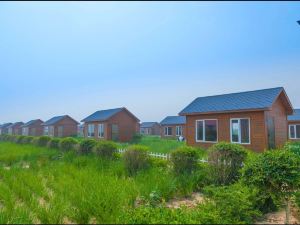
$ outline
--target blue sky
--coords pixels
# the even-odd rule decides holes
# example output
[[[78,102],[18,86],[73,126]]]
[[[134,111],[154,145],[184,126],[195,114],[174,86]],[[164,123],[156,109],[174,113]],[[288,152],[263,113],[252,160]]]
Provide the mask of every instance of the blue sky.
[[[0,122],[26,121],[37,118],[46,120],[55,115],[68,114],[79,121],[96,110],[125,106],[143,121],[161,121],[166,115],[175,115],[196,97],[281,86],[285,88],[294,107],[300,107],[300,27],[296,22],[300,17],[300,2],[154,2],[4,2],[0,2],[0,99],[1,105]]]

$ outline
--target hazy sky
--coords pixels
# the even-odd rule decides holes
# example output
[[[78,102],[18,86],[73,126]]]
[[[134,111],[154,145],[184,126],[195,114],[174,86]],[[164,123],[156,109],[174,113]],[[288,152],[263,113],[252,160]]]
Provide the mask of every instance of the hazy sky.
[[[39,118],[46,120],[55,115],[67,114],[79,120],[98,110],[125,106],[142,121],[161,121],[166,115],[175,115],[196,97],[282,86],[284,87],[294,107],[300,107],[300,27],[296,22],[300,17],[300,2],[294,2],[220,2],[93,2],[0,2],[0,123],[8,122],[23,121]]]

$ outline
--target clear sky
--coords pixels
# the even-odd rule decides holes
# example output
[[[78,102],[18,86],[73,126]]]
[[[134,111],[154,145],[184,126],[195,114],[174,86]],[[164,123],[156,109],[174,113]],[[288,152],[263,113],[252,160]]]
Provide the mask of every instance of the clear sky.
[[[282,86],[284,87],[294,107],[300,107],[300,27],[296,22],[300,17],[300,2],[294,2],[111,2],[0,2],[0,123],[8,122],[23,121],[39,118],[46,120],[53,116],[67,114],[79,120],[98,110],[125,106],[143,121],[161,121],[166,115],[175,115],[196,97]]]

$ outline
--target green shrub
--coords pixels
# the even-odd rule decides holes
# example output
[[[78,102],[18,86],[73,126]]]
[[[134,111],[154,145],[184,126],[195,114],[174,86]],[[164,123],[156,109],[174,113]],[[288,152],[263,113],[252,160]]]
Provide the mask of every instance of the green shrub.
[[[24,137],[25,138],[27,137],[25,136],[20,135],[16,137],[15,142],[19,144],[23,144]]]
[[[58,149],[59,149],[60,139],[58,138],[53,138],[49,141],[48,146],[49,148]]]
[[[93,148],[94,148],[97,143],[97,141],[93,139],[86,139],[82,141],[81,142],[79,148],[79,153],[82,154],[87,154],[91,153]]]
[[[298,156],[300,157],[300,142],[287,142],[284,147],[285,150],[288,150],[292,152]]]
[[[136,144],[140,142],[143,136],[140,134],[137,133],[133,135],[131,142]]]
[[[128,147],[127,151],[123,154],[123,158],[124,164],[126,170],[129,175],[133,175],[137,173],[140,169],[141,170],[148,168],[150,165],[150,158],[148,154],[148,149],[146,146],[138,145],[133,145]]]
[[[198,150],[195,148],[186,146],[182,146],[175,150],[176,151],[171,152],[171,160],[175,174],[190,173],[191,173],[197,169],[198,161],[199,157]]]
[[[96,155],[102,158],[106,158],[110,159],[113,158],[114,154],[115,154],[118,147],[117,144],[111,141],[100,141],[94,146],[93,151]]]
[[[45,136],[40,136],[42,137],[37,137],[36,140],[36,144],[37,146],[46,147],[48,143],[51,139],[51,137]]]
[[[30,144],[34,138],[33,136],[25,136],[22,141],[23,144]]]
[[[64,138],[60,140],[60,144],[59,145],[61,150],[64,151],[68,151],[75,150],[75,148],[78,143],[79,142],[75,139],[71,137],[68,137]]]
[[[247,150],[243,147],[241,145],[224,142],[221,142],[216,144],[209,148],[208,153],[208,161],[210,165],[210,175],[214,180],[215,184],[220,185],[226,185],[238,180],[240,175],[240,171],[247,156]]]

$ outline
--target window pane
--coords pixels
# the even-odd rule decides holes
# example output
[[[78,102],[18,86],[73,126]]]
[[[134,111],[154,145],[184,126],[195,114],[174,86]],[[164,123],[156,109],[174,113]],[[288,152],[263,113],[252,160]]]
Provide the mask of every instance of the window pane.
[[[215,120],[205,120],[205,138],[206,140],[204,141],[217,141],[217,121]]]
[[[99,124],[98,129],[98,136],[100,137],[104,137],[104,124]]]
[[[290,128],[290,138],[295,138],[295,129],[294,131],[295,126],[291,125]]]
[[[239,142],[239,125],[238,120],[233,120],[231,121],[232,125],[232,142]]]
[[[197,127],[196,132],[197,130],[196,139],[202,141],[203,141],[204,137],[203,139],[203,121],[197,121]]]
[[[172,135],[172,127],[168,127],[168,135]]]
[[[247,119],[242,119],[240,120],[241,128],[241,143],[249,143],[250,141],[249,126],[249,120]]]
[[[300,125],[296,125],[296,138],[300,138]]]
[[[165,129],[165,135],[168,135],[168,127],[165,127],[164,131]]]

